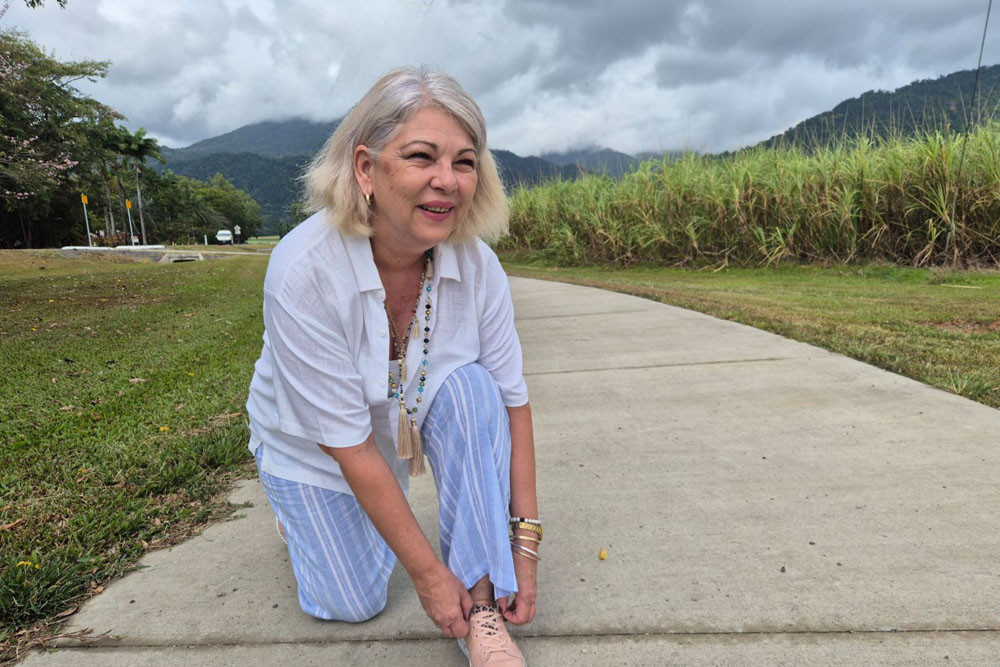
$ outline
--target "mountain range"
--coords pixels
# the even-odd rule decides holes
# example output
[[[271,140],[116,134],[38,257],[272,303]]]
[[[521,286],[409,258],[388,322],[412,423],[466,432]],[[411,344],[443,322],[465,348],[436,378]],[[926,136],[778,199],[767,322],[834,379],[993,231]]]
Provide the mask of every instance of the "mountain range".
[[[250,193],[261,206],[263,219],[263,233],[274,233],[282,220],[287,219],[290,205],[300,196],[298,177],[341,121],[317,122],[297,118],[281,121],[265,121],[244,126],[225,134],[203,140],[184,148],[160,147],[167,164],[165,168],[182,175],[203,180],[220,172],[232,183]],[[528,186],[556,178],[573,179],[583,173],[604,173],[618,179],[640,162],[633,156],[608,149],[595,148],[560,153],[523,157],[506,150],[492,150],[503,180],[509,187]],[[151,167],[163,169],[158,164],[151,162]]]
[[[969,117],[979,121],[995,117],[1000,104],[1000,64],[980,70],[979,99],[973,103],[974,71],[961,71],[934,79],[917,81],[893,91],[870,91],[836,105],[833,109],[805,120],[785,132],[760,143],[765,146],[794,145],[810,148],[863,133],[871,136],[902,135],[933,129],[965,130]],[[289,207],[300,195],[298,178],[308,161],[319,151],[340,120],[318,122],[297,118],[255,123],[180,149],[160,148],[170,171],[202,180],[220,172],[234,184],[250,193],[260,203],[264,220],[262,233],[275,233],[280,222],[289,218]],[[526,157],[504,150],[492,150],[507,187],[528,186],[556,178],[573,179],[584,173],[602,173],[619,178],[645,159],[661,157],[659,153],[642,153],[636,157],[599,146]]]
[[[812,148],[860,135],[872,137],[907,136],[915,133],[938,130],[965,131],[970,122],[977,124],[996,118],[1000,105],[1000,64],[981,68],[979,75],[978,92],[973,96],[976,79],[976,70],[965,70],[936,78],[916,81],[892,91],[868,91],[855,98],[843,101],[830,110],[807,119],[782,133],[762,142],[765,146],[790,145]]]

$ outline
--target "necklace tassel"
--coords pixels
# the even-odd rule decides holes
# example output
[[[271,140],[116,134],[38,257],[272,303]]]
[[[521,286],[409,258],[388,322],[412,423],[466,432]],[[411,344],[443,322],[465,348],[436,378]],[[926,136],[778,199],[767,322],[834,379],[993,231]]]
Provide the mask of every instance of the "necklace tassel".
[[[412,439],[412,430],[410,427],[410,419],[402,401],[400,401],[397,453],[397,458],[402,459],[412,459],[414,455],[414,449]]]
[[[409,467],[409,476],[419,476],[425,472],[425,466],[421,435],[415,419],[410,417],[410,436],[413,452],[413,456],[410,460]]]

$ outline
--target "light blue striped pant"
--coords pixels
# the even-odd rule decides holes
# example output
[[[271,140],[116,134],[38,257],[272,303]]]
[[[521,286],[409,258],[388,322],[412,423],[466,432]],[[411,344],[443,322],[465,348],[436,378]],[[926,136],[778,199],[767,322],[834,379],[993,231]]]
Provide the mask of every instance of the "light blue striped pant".
[[[508,533],[510,485],[510,438],[508,417],[494,380],[481,365],[471,364],[458,369],[447,378],[430,407],[421,431],[438,492],[440,543],[443,560],[468,589],[488,574],[498,599],[517,591]],[[354,496],[278,478],[259,470],[265,443],[255,451],[259,475],[271,507],[283,525],[302,610],[321,619],[359,622],[372,618],[385,608],[388,580],[397,560]]]

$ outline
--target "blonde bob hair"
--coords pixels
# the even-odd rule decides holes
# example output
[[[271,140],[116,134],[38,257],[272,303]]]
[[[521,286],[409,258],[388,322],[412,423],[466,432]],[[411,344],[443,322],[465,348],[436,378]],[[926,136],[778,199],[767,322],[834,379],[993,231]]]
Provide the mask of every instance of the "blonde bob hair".
[[[508,204],[495,162],[487,146],[485,121],[479,107],[455,79],[441,72],[426,68],[401,67],[383,75],[350,111],[330,137],[304,173],[307,209],[312,212],[326,208],[330,219],[343,233],[358,236],[371,236],[373,211],[367,204],[355,177],[353,160],[356,146],[365,145],[377,163],[381,151],[394,137],[398,128],[423,107],[436,106],[452,115],[471,137],[477,154],[477,186],[470,207],[449,240],[466,241],[478,237],[492,242],[508,231]]]

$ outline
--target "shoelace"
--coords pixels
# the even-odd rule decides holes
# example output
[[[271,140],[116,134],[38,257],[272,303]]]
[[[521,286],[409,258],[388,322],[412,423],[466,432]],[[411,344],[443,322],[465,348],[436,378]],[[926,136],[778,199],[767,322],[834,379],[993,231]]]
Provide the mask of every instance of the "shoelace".
[[[470,619],[474,622],[473,630],[485,655],[497,651],[506,651],[508,647],[509,634],[501,631],[501,622],[499,611],[490,605],[477,605],[471,610]]]

